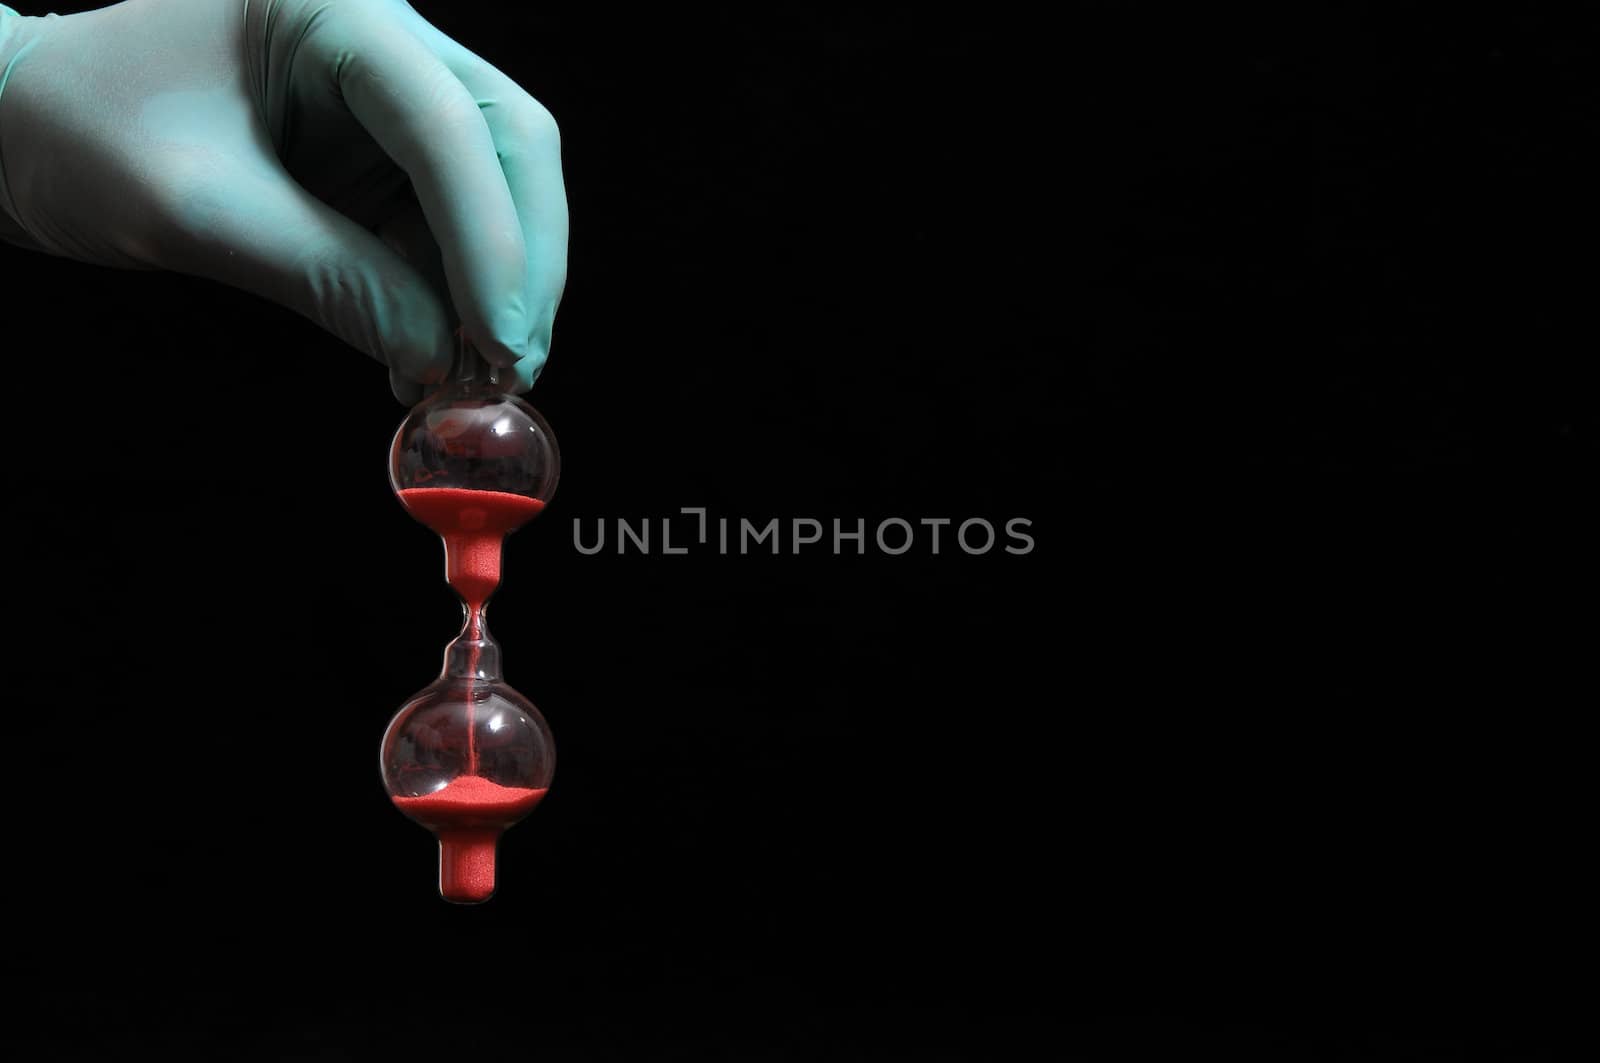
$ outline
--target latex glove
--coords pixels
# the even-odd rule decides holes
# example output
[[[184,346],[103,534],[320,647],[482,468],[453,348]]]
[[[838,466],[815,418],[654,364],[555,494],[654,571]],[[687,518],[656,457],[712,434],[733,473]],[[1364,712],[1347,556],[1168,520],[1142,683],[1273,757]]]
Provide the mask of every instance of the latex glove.
[[[0,237],[37,250],[112,267],[170,269],[216,279],[289,306],[388,365],[396,397],[411,402],[448,370],[456,318],[489,362],[514,367],[512,389],[525,392],[545,363],[566,272],[567,213],[557,129],[548,111],[492,66],[438,31],[401,0],[130,0],[109,8],[65,16],[24,17],[0,7]]]

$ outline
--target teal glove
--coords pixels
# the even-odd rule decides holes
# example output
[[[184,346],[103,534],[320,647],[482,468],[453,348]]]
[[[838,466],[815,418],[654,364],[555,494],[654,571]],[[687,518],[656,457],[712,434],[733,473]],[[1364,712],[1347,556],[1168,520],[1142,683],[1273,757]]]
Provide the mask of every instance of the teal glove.
[[[549,113],[503,74],[430,25],[401,0],[130,0],[112,7],[68,16],[23,17],[0,6],[0,239],[53,254],[113,267],[169,269],[212,278],[285,304],[387,365],[396,397],[410,403],[448,370],[455,320],[519,392],[529,389],[544,364],[565,279],[568,223],[557,129]]]

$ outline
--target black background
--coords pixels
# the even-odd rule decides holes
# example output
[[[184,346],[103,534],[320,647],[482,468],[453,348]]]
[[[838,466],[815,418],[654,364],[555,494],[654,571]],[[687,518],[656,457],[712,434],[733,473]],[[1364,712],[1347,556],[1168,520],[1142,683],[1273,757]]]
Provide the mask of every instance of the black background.
[[[423,4],[418,9],[519,80],[561,120],[572,220],[571,275],[550,366],[532,396],[562,439],[564,483],[550,512],[513,540],[493,619],[511,681],[545,711],[561,754],[551,798],[503,842],[500,895],[476,910],[439,901],[431,840],[388,806],[375,765],[389,715],[432,676],[459,617],[433,539],[389,497],[383,455],[400,416],[381,369],[287,312],[198,279],[113,272],[4,248],[12,649],[4,776],[12,794],[6,958],[23,977],[27,1058],[192,1050],[274,1061],[477,1051],[503,1058],[616,1059],[1532,1059],[1553,1056],[1578,1008],[1581,705],[1592,702],[1595,437],[1596,27],[1526,4],[1487,13],[1362,4],[1296,16],[1152,5],[1076,4],[1051,25],[1022,10],[577,10],[581,5]],[[1030,518],[1035,552],[885,556],[578,555],[572,522],[656,520],[696,504],[733,519]]]

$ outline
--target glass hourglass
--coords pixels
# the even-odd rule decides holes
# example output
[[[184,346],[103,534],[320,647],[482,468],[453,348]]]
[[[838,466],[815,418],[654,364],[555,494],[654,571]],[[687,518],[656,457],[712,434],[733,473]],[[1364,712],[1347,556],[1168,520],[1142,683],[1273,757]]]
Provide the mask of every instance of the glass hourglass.
[[[555,755],[551,731],[534,705],[502,679],[499,648],[489,635],[485,619],[486,603],[500,582],[503,538],[537,515],[553,495],[559,475],[559,451],[549,426],[527,401],[501,391],[495,372],[463,339],[449,380],[414,408],[397,431],[390,450],[390,483],[407,512],[441,536],[446,555],[446,578],[462,600],[466,620],[460,634],[447,646],[440,677],[406,702],[389,724],[381,748],[381,774],[394,805],[437,836],[440,847],[439,889],[445,899],[461,903],[482,903],[495,891],[495,852],[501,832],[530,813],[545,795],[554,773]]]

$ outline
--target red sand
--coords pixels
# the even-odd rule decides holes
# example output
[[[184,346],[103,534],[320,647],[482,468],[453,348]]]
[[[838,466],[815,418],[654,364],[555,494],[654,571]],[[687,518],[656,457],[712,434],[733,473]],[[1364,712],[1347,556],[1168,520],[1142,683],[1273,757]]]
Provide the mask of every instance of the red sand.
[[[495,847],[502,831],[528,814],[543,798],[547,790],[503,786],[480,776],[468,775],[456,778],[440,791],[420,796],[390,798],[403,813],[436,834],[440,843],[440,893],[448,900],[466,903],[487,901],[495,889]]]
[[[410,488],[398,492],[402,503],[414,517],[439,534],[445,543],[448,581],[474,611],[481,606],[500,583],[502,538],[541,512],[544,504],[541,500],[506,492],[445,488]]]
[[[481,609],[500,582],[503,537],[543,511],[543,501],[514,493],[453,488],[408,488],[398,493],[409,513],[440,535],[446,546],[447,580],[465,601],[469,614],[468,638],[475,640],[481,637]],[[475,725],[469,678],[467,712],[469,775],[477,772]],[[476,671],[477,653],[474,648],[470,665]]]
[[[448,900],[467,903],[486,901],[494,892],[496,843],[503,830],[528,814],[546,794],[544,789],[504,787],[478,775],[471,676],[467,681],[468,774],[455,779],[438,792],[420,796],[391,798],[401,811],[433,832],[440,841],[440,893]],[[503,537],[543,511],[543,501],[514,493],[453,488],[408,488],[398,494],[407,511],[442,537],[446,548],[447,579],[469,608],[468,639],[481,639],[481,608],[500,582]],[[478,654],[474,646],[468,668],[476,673]]]

